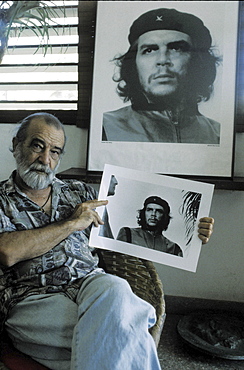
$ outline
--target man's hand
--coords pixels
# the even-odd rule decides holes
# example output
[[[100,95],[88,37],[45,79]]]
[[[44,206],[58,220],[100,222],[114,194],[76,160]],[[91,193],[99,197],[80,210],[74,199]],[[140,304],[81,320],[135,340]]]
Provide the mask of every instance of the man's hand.
[[[213,232],[214,219],[210,217],[204,217],[199,220],[198,229],[198,236],[202,241],[203,244],[206,244],[209,240]]]
[[[72,233],[79,230],[84,230],[93,223],[96,226],[103,224],[101,219],[95,210],[95,208],[107,204],[108,201],[91,200],[83,203],[76,206],[73,213],[69,219],[64,220],[52,223],[46,226],[34,229],[11,232],[5,232],[0,234],[0,263],[9,267],[18,262],[36,257],[42,255],[58,244]]]
[[[103,224],[103,221],[95,210],[97,207],[102,206],[107,204],[109,202],[106,200],[102,200],[100,201],[96,200],[92,200],[77,205],[75,208],[73,213],[69,219],[71,221],[75,221],[77,230],[83,230],[90,226],[92,223],[97,227]]]

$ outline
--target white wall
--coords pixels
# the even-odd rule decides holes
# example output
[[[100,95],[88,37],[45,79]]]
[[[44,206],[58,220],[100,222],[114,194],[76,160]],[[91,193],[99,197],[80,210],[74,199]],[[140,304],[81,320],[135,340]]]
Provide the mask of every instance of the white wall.
[[[164,290],[167,295],[172,295],[186,297],[213,299],[244,302],[244,275],[243,271],[244,249],[244,191],[239,191],[215,190],[211,211],[211,216],[215,217],[215,230],[210,242],[205,246],[203,246],[196,274],[162,265],[156,264],[157,269],[164,285]],[[87,130],[80,129],[74,126],[66,126],[66,130],[68,138],[66,152],[59,170],[61,171],[73,167],[85,167],[86,163],[87,141]],[[11,143],[12,135],[15,125],[0,124],[0,180],[7,178],[15,166],[12,156],[8,149]],[[244,176],[244,157],[243,153],[244,143],[244,133],[237,134],[236,147],[235,176]]]
[[[156,264],[156,267],[164,285],[164,292],[168,295],[199,298],[244,302],[244,271],[243,267],[244,255],[244,191],[215,190],[211,210],[211,216],[215,218],[215,223],[214,232],[209,243],[201,248],[202,249],[196,274],[162,265]],[[238,133],[236,137],[235,160],[235,176],[244,177],[244,133]]]
[[[159,274],[163,282],[165,294],[178,296],[244,302],[244,275],[243,271],[244,251],[244,233],[243,229],[244,221],[244,191],[232,191],[216,190],[213,199],[211,210],[211,216],[215,218],[215,225],[214,232],[209,243],[203,246],[196,274],[162,265],[156,265]]]

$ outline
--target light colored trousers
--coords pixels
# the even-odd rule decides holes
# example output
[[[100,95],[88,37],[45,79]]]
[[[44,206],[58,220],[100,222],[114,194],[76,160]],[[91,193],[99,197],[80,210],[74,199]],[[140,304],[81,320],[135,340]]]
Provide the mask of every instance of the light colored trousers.
[[[154,341],[148,331],[149,327],[153,326],[156,320],[154,308],[150,304],[133,294],[129,285],[125,280],[112,275],[100,274],[85,279],[74,302],[61,293],[30,296],[19,303],[11,310],[6,324],[6,328],[16,348],[29,355],[37,361],[54,370],[160,370],[160,366]]]

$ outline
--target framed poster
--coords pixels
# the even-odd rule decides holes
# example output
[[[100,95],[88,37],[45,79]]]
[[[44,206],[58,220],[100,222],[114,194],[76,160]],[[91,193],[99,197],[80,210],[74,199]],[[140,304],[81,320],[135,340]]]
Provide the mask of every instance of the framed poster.
[[[99,193],[99,199],[108,201],[106,207],[98,207],[96,210],[104,221],[104,225],[92,228],[89,242],[91,246],[112,250],[182,269],[195,272],[200,254],[202,242],[198,237],[198,225],[200,217],[208,217],[215,185],[210,184],[143,172],[116,166],[105,165]]]
[[[156,173],[201,176],[232,177],[234,137],[235,90],[237,32],[238,26],[238,2],[220,1],[169,1],[118,1],[98,2],[95,48],[91,117],[88,151],[88,170],[101,172],[105,163],[148,171]],[[120,64],[121,68],[114,64]]]

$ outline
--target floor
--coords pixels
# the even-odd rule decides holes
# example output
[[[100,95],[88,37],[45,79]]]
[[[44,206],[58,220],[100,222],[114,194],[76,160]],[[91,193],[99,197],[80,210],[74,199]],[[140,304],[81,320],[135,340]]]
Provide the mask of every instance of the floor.
[[[235,370],[244,369],[244,360],[230,360],[222,359],[210,356],[195,350],[188,346],[187,344],[183,343],[177,332],[176,327],[182,315],[168,314],[166,320],[158,348],[158,353],[162,369],[167,370],[215,370],[222,369]]]

